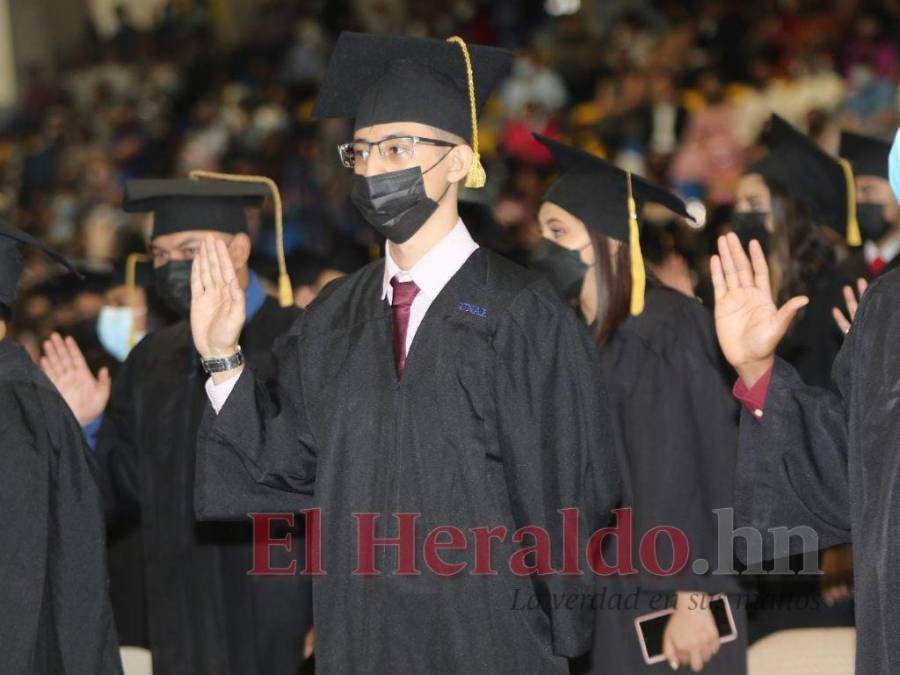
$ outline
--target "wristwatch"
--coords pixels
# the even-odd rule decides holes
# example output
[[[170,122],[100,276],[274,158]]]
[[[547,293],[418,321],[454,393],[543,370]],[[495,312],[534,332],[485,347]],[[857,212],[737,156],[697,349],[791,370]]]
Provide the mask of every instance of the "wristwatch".
[[[204,371],[208,374],[223,372],[236,368],[244,363],[244,357],[240,346],[238,346],[236,353],[228,357],[222,358],[201,359],[201,363]]]

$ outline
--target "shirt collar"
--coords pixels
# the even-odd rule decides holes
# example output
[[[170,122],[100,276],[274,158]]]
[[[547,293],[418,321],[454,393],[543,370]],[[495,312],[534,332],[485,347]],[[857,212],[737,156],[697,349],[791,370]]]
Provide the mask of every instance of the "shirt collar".
[[[390,282],[394,276],[401,275],[401,280],[413,280],[422,293],[433,301],[447,283],[462,266],[473,252],[478,248],[478,244],[473,240],[462,220],[458,219],[452,230],[433,247],[408,271],[401,270],[391,256],[391,243],[387,241],[384,271],[382,298],[391,303],[393,292]]]
[[[266,294],[255,272],[250,271],[248,284],[245,290],[245,325],[255,316],[262,307],[266,299]]]
[[[885,245],[878,247],[874,242],[866,241],[864,247],[864,255],[866,262],[870,264],[876,259],[880,257],[883,261],[888,262],[892,261],[900,252],[900,233],[888,241]]]

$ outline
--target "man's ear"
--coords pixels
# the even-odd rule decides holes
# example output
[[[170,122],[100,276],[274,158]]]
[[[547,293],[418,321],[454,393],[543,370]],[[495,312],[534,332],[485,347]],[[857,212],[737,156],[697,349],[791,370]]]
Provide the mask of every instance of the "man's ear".
[[[251,242],[249,236],[245,233],[241,232],[233,236],[231,240],[228,244],[228,251],[236,271],[247,267],[251,251]]]
[[[467,145],[457,145],[450,151],[450,155],[447,157],[448,167],[447,178],[452,183],[457,183],[464,180],[468,174],[474,158],[474,153],[471,147]]]

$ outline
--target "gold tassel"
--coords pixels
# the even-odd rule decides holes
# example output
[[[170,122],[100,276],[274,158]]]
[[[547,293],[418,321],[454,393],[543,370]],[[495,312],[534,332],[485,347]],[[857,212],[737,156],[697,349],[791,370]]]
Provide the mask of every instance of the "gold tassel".
[[[633,193],[631,172],[627,171],[629,235],[629,243],[631,266],[632,288],[631,294],[630,313],[634,316],[640,315],[644,311],[645,299],[646,277],[640,244],[640,236],[636,204]]]
[[[295,304],[292,287],[286,267],[283,236],[283,218],[280,192],[275,181],[270,178],[263,176],[233,174],[195,170],[189,174],[192,179],[205,178],[235,182],[258,183],[266,185],[270,190],[273,197],[275,216],[277,260],[279,270],[278,289],[278,299],[281,307],[289,307]]]
[[[837,158],[844,172],[846,184],[847,196],[847,206],[848,210],[846,228],[846,239],[848,244],[855,247],[862,245],[862,238],[857,218],[856,207],[856,192],[854,176],[850,163],[845,158]]]
[[[136,266],[138,262],[144,262],[149,261],[149,256],[138,253],[133,253],[126,257],[125,270],[125,282],[127,289],[128,302],[133,311],[133,316],[131,328],[128,341],[129,348],[133,348],[137,342],[137,334],[136,323],[134,319],[134,310],[137,304],[136,281]]]
[[[479,136],[477,118],[477,106],[473,72],[470,55],[465,41],[459,36],[449,37],[447,41],[459,45],[465,61],[467,77],[472,131],[471,146],[473,150],[473,160],[468,172],[464,185],[468,188],[482,188],[486,183],[486,173],[480,160],[479,145]]]

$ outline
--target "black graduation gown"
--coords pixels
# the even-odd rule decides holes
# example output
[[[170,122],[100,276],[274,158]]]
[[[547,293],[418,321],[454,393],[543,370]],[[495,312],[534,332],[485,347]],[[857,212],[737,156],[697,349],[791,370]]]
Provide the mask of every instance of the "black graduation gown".
[[[196,436],[206,402],[205,379],[192,343],[189,322],[181,322],[150,334],[134,348],[114,381],[112,396],[101,428],[96,449],[113,518],[135,509],[140,515],[145,566],[149,640],[156,674],[183,673],[219,675],[294,675],[302,659],[302,639],[310,623],[311,590],[305,577],[247,576],[252,566],[252,527],[245,512],[236,515],[233,523],[197,523],[193,510]],[[239,340],[248,361],[264,372],[272,372],[271,346],[276,337],[286,332],[300,312],[295,309],[282,309],[269,297],[248,323]],[[279,567],[288,563],[275,552],[272,559]]]
[[[522,525],[543,526],[553,539],[553,564],[559,565],[560,508],[581,508],[583,534],[605,520],[619,496],[617,467],[608,437],[605,394],[597,374],[597,352],[586,330],[546,282],[484,248],[476,250],[429,307],[412,343],[402,379],[396,379],[391,341],[391,308],[382,298],[383,259],[331,284],[296,324],[284,346],[277,387],[265,388],[252,368],[244,370],[218,417],[210,410],[199,443],[197,508],[199,517],[216,518],[252,508],[294,509],[305,504],[321,508],[325,575],[314,577],[317,669],[325,673],[568,673],[567,658],[587,650],[591,643],[593,574],[568,576],[520,577],[509,570],[512,532]],[[357,576],[356,513],[378,513],[377,536],[397,536],[395,513],[417,513],[417,576],[396,575],[397,550],[377,551],[378,576]],[[441,551],[445,560],[471,563],[465,572],[440,578],[424,565],[421,546],[426,533],[440,524],[461,528],[470,546],[467,551]],[[506,543],[493,542],[494,576],[475,576],[472,527],[507,527]],[[533,598],[577,605],[526,607]]]
[[[633,558],[640,573],[606,580],[608,603],[599,607],[592,660],[577,671],[611,675],[670,670],[667,662],[648,667],[643,660],[633,619],[667,606],[662,599],[679,590],[729,594],[738,629],[738,640],[724,645],[702,672],[736,675],[746,671],[746,610],[737,576],[691,574],[690,565],[696,559],[708,560],[711,570],[721,565],[732,570],[733,556],[719,562],[716,509],[733,507],[738,410],[723,373],[723,366],[711,314],[700,302],[650,280],[643,314],[628,319],[600,348],[605,378],[609,383],[614,436],[623,449],[627,464],[623,506],[633,509]],[[638,551],[639,539],[652,528],[662,525],[677,527],[690,539],[690,563],[682,573],[668,577],[654,576],[642,568]],[[670,545],[657,545],[660,566],[670,568],[672,560]],[[629,602],[627,608],[615,607],[616,592]],[[615,561],[615,552],[608,552],[609,561]]]
[[[853,541],[857,637],[857,674],[864,675],[900,673],[900,611],[896,602],[899,590],[897,571],[900,567],[900,428],[900,351],[897,347],[900,330],[900,270],[880,277],[864,295],[857,316],[833,368],[835,391],[807,386],[787,363],[777,359],[768,393],[763,421],[758,423],[745,411],[741,417],[736,494],[736,518],[738,525],[751,525],[763,531],[763,558],[772,558],[775,539],[768,528],[808,526],[817,530],[821,548]],[[790,538],[793,554],[802,552],[799,537]],[[747,558],[741,539],[737,540],[739,554]]]
[[[23,350],[8,337],[0,341],[0,485],[0,508],[4,514],[0,535],[0,672],[20,675],[121,674],[117,637],[109,602],[102,505],[88,450],[76,420],[54,387]]]
[[[802,310],[779,345],[777,355],[790,364],[807,384],[830,388],[833,362],[843,343],[844,337],[833,318],[831,309],[838,307],[846,311],[842,288],[846,285],[856,286],[841,269],[822,269],[810,279],[808,294],[810,301]],[[820,578],[793,574],[804,567],[803,556],[793,556],[786,562],[792,573],[747,577],[754,583],[756,594],[750,608],[750,629],[752,642],[778,630],[819,626],[853,626],[853,600],[845,600],[830,606],[826,605],[822,597]]]

